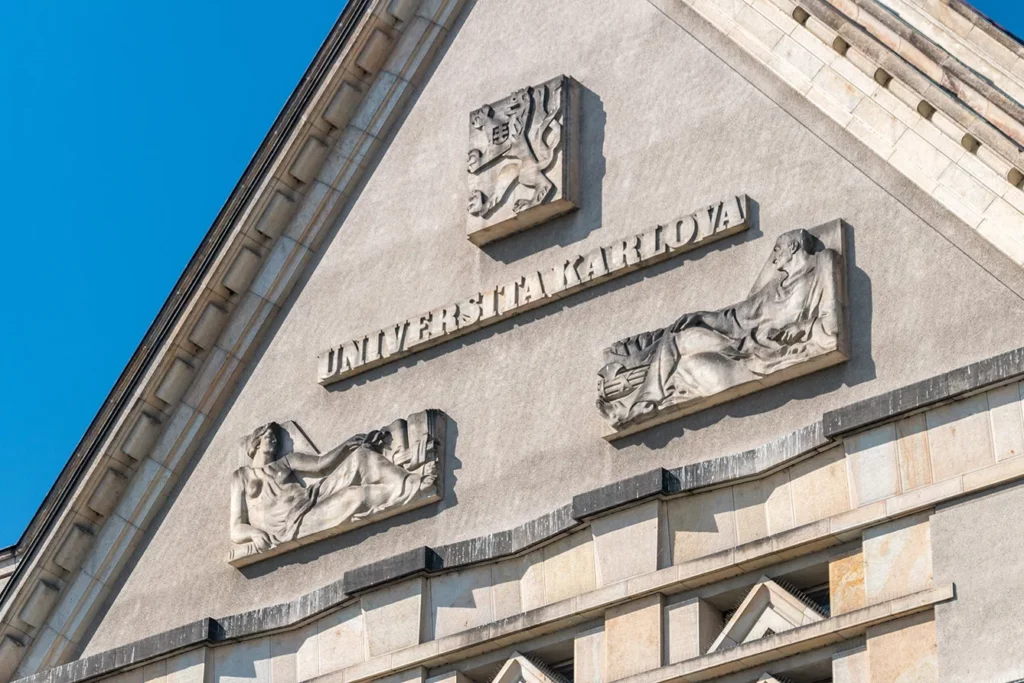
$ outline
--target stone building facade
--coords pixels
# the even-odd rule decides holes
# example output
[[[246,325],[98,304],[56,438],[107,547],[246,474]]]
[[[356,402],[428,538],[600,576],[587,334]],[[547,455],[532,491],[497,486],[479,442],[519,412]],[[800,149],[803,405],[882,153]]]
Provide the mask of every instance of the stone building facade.
[[[1024,594],[1024,388],[1024,45],[958,0],[350,0],[83,440],[18,544],[0,552],[0,680],[29,683],[580,682],[879,683],[1024,679],[1024,630],[1015,607]]]

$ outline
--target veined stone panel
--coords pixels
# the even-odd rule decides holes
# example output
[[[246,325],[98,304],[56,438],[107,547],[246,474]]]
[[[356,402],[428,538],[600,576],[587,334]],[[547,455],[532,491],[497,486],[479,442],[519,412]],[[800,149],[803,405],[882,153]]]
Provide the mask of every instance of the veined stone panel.
[[[670,17],[647,2],[599,0],[515,4],[481,0],[441,30],[450,30],[423,83],[402,82],[382,64],[366,96],[401,96],[401,125],[371,141],[351,131],[380,122],[373,110],[357,111],[327,158],[331,178],[364,168],[366,179],[342,192],[315,178],[305,185],[344,206],[329,209],[298,199],[293,219],[261,258],[303,273],[289,295],[284,275],[255,272],[232,304],[253,319],[227,321],[218,343],[231,355],[259,328],[273,333],[244,354],[246,365],[237,374],[196,372],[194,376],[233,385],[229,399],[181,404],[168,414],[153,453],[181,476],[115,580],[116,589],[75,651],[88,655],[192,621],[288,602],[361,566],[425,546],[435,547],[516,527],[571,504],[574,495],[662,467],[676,467],[758,446],[819,420],[822,413],[1019,346],[1021,282],[1005,276],[1006,259],[927,197],[872,168],[819,111],[778,95],[778,78],[766,70],[741,75],[732,64],[751,66],[746,54],[723,36],[717,44],[694,19]],[[842,216],[849,227],[850,360],[609,444],[601,439],[602,422],[594,407],[596,372],[607,342],[668,324],[683,311],[719,310],[744,298],[779,236]],[[224,561],[239,437],[272,420],[292,419],[321,444],[332,444],[430,405],[450,416],[454,456],[445,462],[443,500],[238,569]],[[715,200],[744,193],[751,197],[751,228],[701,248],[327,387],[317,384],[316,354],[355,331],[377,330],[578,254],[586,254]],[[481,103],[559,73],[571,74],[580,84],[580,209],[481,249],[465,240],[466,115]],[[821,453],[761,486],[730,487],[665,502],[674,562],[688,562],[741,542],[755,542],[848,512],[864,488],[842,452]],[[620,566],[603,553],[616,536],[582,529],[498,566],[466,577],[471,599],[492,600],[480,613],[440,599],[453,586],[433,575],[441,594],[421,599],[421,609],[437,613],[431,629],[448,635],[601,588],[607,577],[628,577],[652,559],[637,556],[635,566]],[[930,470],[906,441],[896,447],[895,472],[904,496],[960,474],[945,456],[955,415],[925,417]],[[194,461],[182,461],[188,434],[208,426]],[[1012,443],[992,438],[992,464],[1011,462]],[[313,241],[302,222],[314,211],[330,226]],[[493,588],[511,582],[515,578],[519,596]],[[366,144],[365,154],[345,147],[356,139]],[[701,495],[706,509],[687,509]],[[285,238],[302,247],[287,252]]]

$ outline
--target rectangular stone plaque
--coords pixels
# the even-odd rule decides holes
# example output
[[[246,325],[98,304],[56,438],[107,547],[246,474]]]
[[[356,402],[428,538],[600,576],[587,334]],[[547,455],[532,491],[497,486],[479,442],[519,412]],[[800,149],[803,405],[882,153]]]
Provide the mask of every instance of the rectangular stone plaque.
[[[624,339],[607,348],[599,375],[598,408],[611,426],[605,437],[611,441],[665,422],[841,362],[848,359],[848,335],[845,263],[845,229],[840,219],[809,230],[793,230],[780,236],[746,299],[720,310],[685,313],[670,326]]]
[[[470,114],[468,167],[469,195],[467,235],[474,244],[481,245],[529,228],[578,207],[579,163],[578,143],[579,131],[579,85],[571,78],[563,75],[542,84],[521,89],[503,99],[481,107]]]
[[[367,434],[356,435],[322,455],[294,422],[272,423],[259,427],[243,441],[246,464],[234,471],[231,488],[230,565],[244,566],[314,542],[442,499],[444,491],[443,480],[447,416],[439,410],[424,410]]]

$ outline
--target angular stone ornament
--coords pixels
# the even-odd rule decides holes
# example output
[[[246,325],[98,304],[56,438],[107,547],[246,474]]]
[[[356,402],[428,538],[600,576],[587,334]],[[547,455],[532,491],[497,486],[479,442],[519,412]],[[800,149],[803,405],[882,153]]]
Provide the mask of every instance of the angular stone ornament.
[[[825,619],[820,609],[796,590],[790,591],[765,576],[761,576],[759,582],[752,588],[709,649],[708,654],[730,649],[743,644]],[[776,680],[771,678],[762,680]]]
[[[469,190],[467,233],[470,241],[479,246],[531,227],[578,207],[579,165],[578,143],[579,133],[579,85],[571,78],[563,75],[542,84],[518,90],[506,98],[481,107],[470,114],[470,144],[468,160]]]
[[[810,230],[795,230],[782,234],[746,299],[722,310],[685,313],[670,326],[624,339],[604,350],[605,364],[599,372],[597,407],[612,427],[606,438],[612,440],[847,360],[848,343],[843,222],[836,220]]]
[[[517,652],[513,652],[511,656],[502,667],[491,683],[570,683],[567,679],[540,662],[527,657]]]
[[[440,410],[425,410],[365,434],[357,434],[322,455],[294,422],[267,423],[243,439],[242,449],[250,463],[234,471],[231,484],[230,565],[244,566],[309,543],[440,500],[444,491],[442,478],[447,417]]]

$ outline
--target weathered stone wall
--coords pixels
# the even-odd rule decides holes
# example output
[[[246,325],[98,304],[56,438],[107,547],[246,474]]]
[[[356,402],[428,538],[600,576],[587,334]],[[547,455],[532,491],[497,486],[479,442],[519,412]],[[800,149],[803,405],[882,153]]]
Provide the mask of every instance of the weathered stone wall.
[[[936,581],[946,581],[955,576],[957,601],[936,608],[939,671],[942,681],[980,680],[1007,681],[1024,678],[1024,625],[1019,618],[1017,603],[1024,591],[1024,568],[1019,560],[1024,554],[1024,523],[1019,512],[1024,504],[1024,486],[1018,484],[988,494],[940,508],[932,518],[933,569]]]
[[[84,651],[88,655],[204,616],[220,616],[290,599],[339,578],[344,571],[416,546],[450,542],[510,527],[567,503],[573,494],[658,466],[674,466],[752,447],[809,423],[828,410],[1020,345],[1022,282],[1002,256],[895,173],[864,164],[870,153],[763,69],[745,78],[663,13],[639,0],[510,3],[479,0],[469,10],[400,128],[305,282],[300,284],[227,414],[142,545]],[[601,420],[593,404],[601,350],[612,340],[667,324],[682,312],[714,308],[742,299],[780,233],[837,217],[849,222],[852,358],[848,363],[660,427],[614,446],[601,440]],[[269,420],[296,420],[319,446],[429,407],[441,408],[452,418],[445,501],[240,570],[227,565],[228,490],[239,438]],[[532,269],[548,268],[564,251],[581,252],[740,191],[756,200],[757,229],[325,389],[316,383],[316,353],[339,340],[433,308]],[[481,250],[465,240],[465,124],[469,110],[525,85],[560,74],[570,74],[582,83],[581,210]],[[853,499],[807,491],[792,498],[793,523],[825,517],[903,486],[854,468],[827,476],[829,486],[856,493]],[[766,517],[721,505],[730,544],[773,532],[772,495],[757,485],[737,494],[765,500]],[[601,541],[568,538],[551,559],[597,553],[593,573],[574,577],[595,587],[635,569],[602,554]],[[678,562],[727,542],[704,528],[690,529],[680,502],[673,554]],[[454,631],[501,612],[496,600],[489,616],[448,609],[439,601],[433,629]],[[919,483],[932,481],[911,456],[886,471]],[[553,570],[538,604],[566,595]],[[730,59],[750,59],[723,36],[715,49]],[[614,528],[603,539],[614,546]]]

